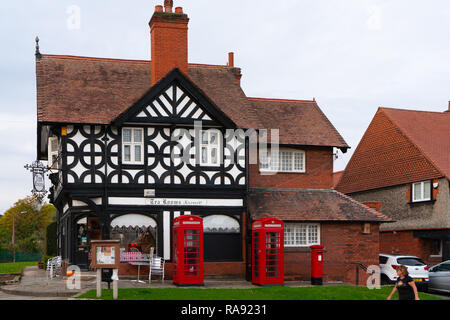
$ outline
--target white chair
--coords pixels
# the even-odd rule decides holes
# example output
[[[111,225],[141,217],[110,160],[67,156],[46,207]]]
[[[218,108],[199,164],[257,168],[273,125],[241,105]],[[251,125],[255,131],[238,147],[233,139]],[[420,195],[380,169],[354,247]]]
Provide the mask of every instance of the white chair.
[[[164,284],[164,274],[165,260],[161,257],[151,254],[151,257],[149,271],[149,284],[151,283],[151,279],[152,275],[161,275],[161,279]]]
[[[50,280],[57,276],[61,275],[62,261],[62,257],[60,256],[56,256],[58,257],[54,257],[47,260],[46,275],[47,280],[50,279]]]

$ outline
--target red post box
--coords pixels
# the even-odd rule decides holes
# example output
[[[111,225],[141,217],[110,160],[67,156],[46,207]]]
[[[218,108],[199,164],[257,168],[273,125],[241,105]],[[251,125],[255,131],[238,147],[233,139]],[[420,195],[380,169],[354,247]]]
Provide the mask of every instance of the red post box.
[[[314,285],[322,285],[323,283],[323,256],[324,246],[322,245],[314,245],[310,247],[311,251],[311,284]]]
[[[175,218],[174,220],[173,229],[173,281],[175,285],[182,286],[204,286],[204,267],[203,250],[204,246],[203,241],[203,219],[199,217],[191,215],[186,215]]]
[[[283,221],[273,218],[264,218],[254,222],[252,226],[252,283],[258,285],[266,286],[275,285],[280,285],[284,284],[284,225]]]

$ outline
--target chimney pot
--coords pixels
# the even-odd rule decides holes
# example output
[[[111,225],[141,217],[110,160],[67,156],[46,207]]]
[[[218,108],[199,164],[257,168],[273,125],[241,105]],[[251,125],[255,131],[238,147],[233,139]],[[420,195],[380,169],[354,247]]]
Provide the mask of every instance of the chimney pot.
[[[165,0],[164,3],[165,12],[168,13],[172,13],[173,5],[173,0]]]
[[[155,12],[163,12],[163,6],[161,5],[156,5],[155,8]]]
[[[228,64],[229,67],[234,67],[234,53],[232,52],[231,51],[228,55],[229,59]]]
[[[176,7],[175,9],[175,13],[179,14],[183,14],[183,8],[181,7]]]

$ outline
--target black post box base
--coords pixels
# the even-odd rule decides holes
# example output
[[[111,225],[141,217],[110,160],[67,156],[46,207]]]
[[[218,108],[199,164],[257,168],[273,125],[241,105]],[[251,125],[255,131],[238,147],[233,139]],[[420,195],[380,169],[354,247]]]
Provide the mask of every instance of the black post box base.
[[[314,285],[319,285],[319,286],[323,285],[323,278],[321,277],[312,277],[311,280],[311,284]]]

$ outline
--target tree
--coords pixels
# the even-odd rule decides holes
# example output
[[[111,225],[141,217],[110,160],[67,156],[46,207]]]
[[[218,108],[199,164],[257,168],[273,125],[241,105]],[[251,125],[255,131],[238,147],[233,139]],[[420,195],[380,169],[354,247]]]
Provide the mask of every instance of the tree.
[[[43,252],[45,237],[45,231],[48,224],[56,220],[56,210],[54,206],[49,204],[41,205],[34,197],[31,196],[17,201],[14,206],[7,210],[0,219],[0,243],[12,250],[12,240],[13,218],[15,222],[15,238],[16,250],[26,252]]]

